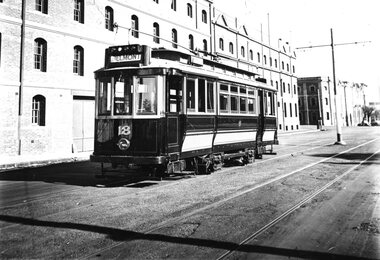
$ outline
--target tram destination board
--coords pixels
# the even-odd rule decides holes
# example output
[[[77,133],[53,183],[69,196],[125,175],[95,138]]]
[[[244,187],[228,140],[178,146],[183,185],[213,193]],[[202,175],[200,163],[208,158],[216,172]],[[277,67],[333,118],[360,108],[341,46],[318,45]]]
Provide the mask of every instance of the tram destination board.
[[[120,67],[129,66],[136,66],[145,65],[149,64],[150,58],[150,50],[148,46],[142,45],[124,45],[122,46],[113,46],[106,49],[105,57],[106,55],[105,63],[105,67],[108,68]]]

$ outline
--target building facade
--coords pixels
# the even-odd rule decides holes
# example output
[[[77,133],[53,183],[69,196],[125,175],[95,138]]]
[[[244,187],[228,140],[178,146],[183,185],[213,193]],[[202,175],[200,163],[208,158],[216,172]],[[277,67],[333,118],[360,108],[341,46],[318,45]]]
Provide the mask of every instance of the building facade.
[[[290,130],[299,128],[295,67],[295,56],[288,45],[279,40],[276,48],[254,38],[248,27],[220,12],[211,0],[137,0],[75,0],[67,2],[55,0],[2,0],[0,4],[0,101],[4,104],[0,110],[0,134],[4,141],[0,143],[0,155],[16,155],[42,153],[67,153],[93,150],[94,122],[94,79],[93,72],[104,66],[104,51],[110,45],[143,44],[156,48],[174,48],[196,53],[202,57],[213,57],[221,62],[256,72],[269,84],[276,85],[279,91],[277,95],[279,130]]]
[[[300,121],[300,125],[316,125],[320,124],[324,126],[331,126],[336,125],[336,109],[338,109],[338,116],[340,117],[342,126],[354,126],[360,123],[363,117],[363,113],[362,108],[365,104],[365,97],[364,90],[365,84],[360,83],[350,83],[346,81],[338,81],[336,84],[337,93],[335,98],[333,82],[329,78],[319,77],[305,77],[303,78],[298,78],[299,105]],[[336,97],[337,106],[335,106],[335,99]]]

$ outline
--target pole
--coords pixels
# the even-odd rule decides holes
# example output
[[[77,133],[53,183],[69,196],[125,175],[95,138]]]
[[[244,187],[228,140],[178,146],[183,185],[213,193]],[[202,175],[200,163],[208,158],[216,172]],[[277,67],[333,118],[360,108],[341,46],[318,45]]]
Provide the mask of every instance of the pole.
[[[22,145],[21,140],[21,126],[23,110],[23,96],[24,74],[24,59],[25,37],[25,27],[26,5],[26,0],[22,0],[22,7],[21,18],[22,22],[21,27],[21,33],[20,54],[20,61],[19,82],[19,91],[18,96],[19,94],[18,115],[17,131],[18,147],[18,155],[21,155],[22,148],[21,145]]]
[[[336,121],[337,141],[334,143],[337,145],[344,145],[346,144],[342,139],[341,135],[342,131],[341,125],[340,114],[338,109],[339,107],[337,104],[337,90],[336,85],[335,66],[334,46],[333,37],[333,32],[332,28],[330,30],[331,34],[331,38],[332,58],[333,76],[334,96],[335,109]]]

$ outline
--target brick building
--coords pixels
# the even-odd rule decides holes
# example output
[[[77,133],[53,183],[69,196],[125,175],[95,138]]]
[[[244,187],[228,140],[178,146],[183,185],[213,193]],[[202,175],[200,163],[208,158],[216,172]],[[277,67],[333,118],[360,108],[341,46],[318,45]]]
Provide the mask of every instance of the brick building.
[[[220,12],[211,0],[142,0],[138,1],[128,0],[75,0],[67,2],[55,0],[2,0],[0,4],[0,100],[3,105],[0,110],[0,134],[3,140],[0,144],[0,155],[8,155],[46,153],[67,153],[93,150],[94,80],[93,72],[104,65],[104,49],[111,45],[132,44],[145,44],[155,48],[178,48],[199,53],[199,55],[215,55],[222,62],[257,72],[269,84],[275,85],[279,90],[277,98],[278,108],[279,130],[287,130],[298,129],[299,125],[297,102],[298,94],[296,90],[297,80],[295,73],[295,56],[289,45],[278,41],[275,47],[256,38],[248,26],[239,23],[238,18],[232,18]]]

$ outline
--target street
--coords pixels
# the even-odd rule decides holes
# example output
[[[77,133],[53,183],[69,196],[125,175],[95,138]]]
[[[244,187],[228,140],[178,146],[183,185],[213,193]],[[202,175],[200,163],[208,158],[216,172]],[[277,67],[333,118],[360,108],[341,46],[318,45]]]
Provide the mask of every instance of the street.
[[[88,162],[70,163],[0,173],[0,259],[16,258],[27,259],[33,258],[150,259],[363,259],[380,259],[380,127],[352,127],[343,129],[343,138],[347,145],[334,145],[337,133],[333,130],[278,135],[280,144],[274,147],[275,155],[266,155],[245,166],[227,166],[209,175],[178,174],[159,180],[151,177],[146,173],[124,169],[110,170],[104,178],[95,178],[100,171],[100,165]]]

